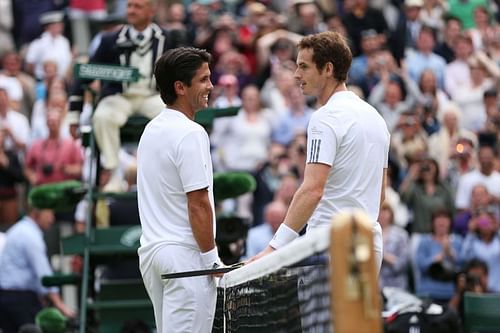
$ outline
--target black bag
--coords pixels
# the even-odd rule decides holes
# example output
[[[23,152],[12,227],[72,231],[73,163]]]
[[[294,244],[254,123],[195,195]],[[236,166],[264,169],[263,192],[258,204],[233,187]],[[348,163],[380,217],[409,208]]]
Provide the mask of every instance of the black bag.
[[[447,308],[443,308],[443,312],[438,315],[427,313],[428,306],[426,307],[420,312],[409,312],[385,319],[384,326],[384,332],[387,333],[456,333],[460,332],[460,328],[458,315],[452,310]]]

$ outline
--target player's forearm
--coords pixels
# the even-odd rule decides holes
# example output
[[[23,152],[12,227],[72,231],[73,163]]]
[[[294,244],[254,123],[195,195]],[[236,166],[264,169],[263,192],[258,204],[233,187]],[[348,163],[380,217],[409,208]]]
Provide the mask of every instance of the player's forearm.
[[[207,252],[211,250],[215,247],[215,243],[213,229],[213,216],[211,206],[207,199],[207,203],[203,201],[199,202],[188,203],[189,215],[189,219],[194,237],[202,253],[203,252]]]
[[[291,203],[286,216],[284,223],[289,227],[299,233],[304,226],[312,215],[318,204],[323,194],[323,190],[318,188],[309,187],[309,188],[304,187],[300,187],[294,196]]]

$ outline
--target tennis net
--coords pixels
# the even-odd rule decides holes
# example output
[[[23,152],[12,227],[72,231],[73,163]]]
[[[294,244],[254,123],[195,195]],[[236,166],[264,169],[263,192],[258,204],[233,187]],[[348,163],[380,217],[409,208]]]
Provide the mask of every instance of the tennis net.
[[[328,251],[330,242],[330,233],[325,230],[316,230],[302,237],[283,248],[251,264],[224,275],[219,284],[217,306],[213,329],[213,333],[226,332],[290,333],[297,332],[320,333],[333,331],[331,314]]]

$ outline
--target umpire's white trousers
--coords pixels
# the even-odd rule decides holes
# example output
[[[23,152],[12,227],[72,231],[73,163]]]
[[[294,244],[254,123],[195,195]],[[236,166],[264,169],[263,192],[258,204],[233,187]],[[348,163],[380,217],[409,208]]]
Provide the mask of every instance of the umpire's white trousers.
[[[102,158],[102,164],[106,169],[113,170],[117,168],[119,164],[118,156],[120,147],[120,129],[127,121],[130,116],[135,113],[141,114],[151,119],[160,113],[165,108],[165,104],[163,103],[159,94],[148,97],[136,96],[127,96],[120,94],[117,94],[104,97],[97,106],[92,119],[94,133]]]
[[[204,269],[199,251],[178,245],[165,245],[150,255],[140,255],[140,268],[146,289],[153,303],[155,319],[158,333],[211,333],[216,305],[216,284],[214,278],[210,276],[205,276],[165,280],[161,280],[161,274]]]

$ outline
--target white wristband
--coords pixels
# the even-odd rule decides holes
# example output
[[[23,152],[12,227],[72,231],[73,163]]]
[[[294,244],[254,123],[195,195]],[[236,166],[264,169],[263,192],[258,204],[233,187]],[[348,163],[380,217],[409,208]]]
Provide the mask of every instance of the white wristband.
[[[208,269],[216,268],[217,267],[222,266],[222,264],[219,258],[218,253],[217,247],[214,247],[213,249],[207,252],[201,253],[200,253],[204,266]]]
[[[284,223],[282,223],[276,232],[273,238],[270,242],[269,245],[276,250],[286,245],[297,238],[299,235],[298,233],[289,227]]]

